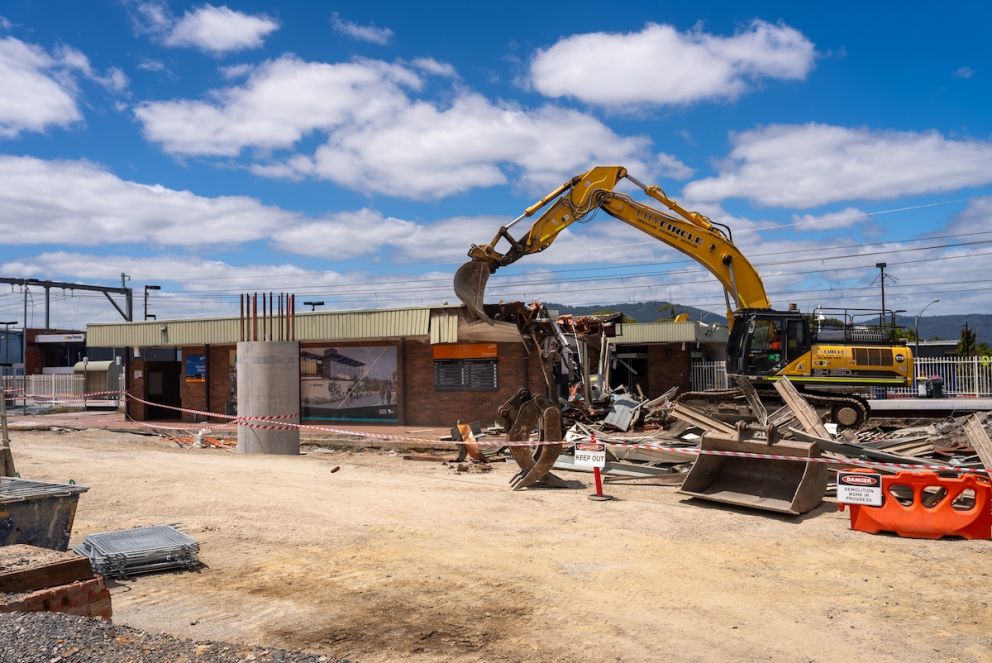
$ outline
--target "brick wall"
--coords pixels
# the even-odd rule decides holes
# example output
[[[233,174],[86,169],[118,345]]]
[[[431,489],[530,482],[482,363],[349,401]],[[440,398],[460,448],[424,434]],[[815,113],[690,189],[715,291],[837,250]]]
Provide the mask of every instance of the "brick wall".
[[[406,412],[405,425],[453,426],[457,420],[481,422],[485,425],[495,421],[497,409],[521,387],[526,387],[537,393],[545,393],[545,387],[539,364],[539,358],[535,355],[525,360],[525,353],[522,344],[498,343],[498,391],[436,391],[433,385],[433,358],[431,344],[424,342],[406,341],[404,346],[405,358],[405,369],[403,373],[403,393],[405,397]]]
[[[90,617],[98,617],[110,620],[112,616],[111,596],[101,575],[89,580],[45,589],[18,596],[16,600],[0,603],[0,613],[9,612],[37,612],[50,611]]]
[[[211,377],[208,369],[207,382],[191,382],[187,381],[185,372],[186,358],[193,355],[205,355],[208,349],[203,346],[189,346],[182,348],[182,371],[180,379],[180,388],[181,402],[183,408],[205,411],[211,411],[207,399],[207,387]],[[182,420],[188,422],[205,421],[206,417],[190,413],[182,412]]]
[[[236,346],[230,345],[228,346],[210,346],[208,350],[208,380],[207,385],[209,392],[210,411],[223,414],[236,414],[236,377],[232,380],[232,356]]]
[[[144,374],[145,374],[144,360],[132,356],[126,363],[127,376],[126,381],[128,393],[147,400],[146,395]],[[143,403],[131,399],[127,400],[127,412],[130,417],[139,421],[143,421],[147,419],[147,406]],[[136,373],[140,373],[140,377],[136,377]]]
[[[648,392],[645,396],[651,399],[662,394],[673,386],[678,386],[680,391],[688,391],[691,386],[691,360],[688,345],[684,350],[682,344],[659,344],[648,346]]]

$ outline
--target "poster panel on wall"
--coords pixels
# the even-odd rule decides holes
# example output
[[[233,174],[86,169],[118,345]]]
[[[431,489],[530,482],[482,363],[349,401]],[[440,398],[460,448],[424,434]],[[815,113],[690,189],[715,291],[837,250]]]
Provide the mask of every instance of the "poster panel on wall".
[[[396,346],[326,346],[301,348],[301,417],[306,420],[338,420],[394,423],[398,421],[397,408],[397,391],[398,375]]]

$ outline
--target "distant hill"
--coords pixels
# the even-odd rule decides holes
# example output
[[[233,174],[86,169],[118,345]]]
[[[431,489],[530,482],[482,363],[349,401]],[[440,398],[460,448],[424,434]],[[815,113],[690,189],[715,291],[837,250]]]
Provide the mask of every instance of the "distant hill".
[[[645,301],[647,302],[621,303],[585,306],[573,306],[551,303],[546,303],[547,307],[562,314],[587,315],[605,312],[621,312],[638,322],[653,322],[667,320],[683,312],[688,313],[690,319],[713,323],[725,322],[724,313],[703,310],[695,307],[661,301]],[[922,339],[959,339],[962,326],[966,323],[975,331],[978,342],[992,343],[992,314],[968,314],[960,315],[925,316],[920,319],[920,335]],[[914,328],[915,318],[911,316],[897,316],[897,324],[910,330]]]
[[[966,322],[975,333],[977,342],[992,343],[992,314],[968,314],[961,315],[925,316],[920,319],[920,337],[925,340],[940,339],[959,339],[961,329]],[[898,324],[910,329],[914,327],[915,319],[911,317],[897,316]]]

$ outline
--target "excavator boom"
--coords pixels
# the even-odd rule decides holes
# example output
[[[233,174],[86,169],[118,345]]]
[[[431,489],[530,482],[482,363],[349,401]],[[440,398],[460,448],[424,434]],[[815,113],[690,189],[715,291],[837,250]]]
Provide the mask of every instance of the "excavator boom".
[[[729,320],[731,311],[738,308],[768,308],[770,304],[758,273],[732,242],[729,231],[724,232],[703,215],[686,209],[670,198],[658,186],[648,186],[631,177],[622,166],[599,166],[566,182],[529,207],[508,225],[500,228],[488,245],[472,245],[469,254],[471,260],[456,271],[454,282],[455,295],[476,315],[487,320],[483,307],[486,285],[491,274],[499,268],[510,264],[522,257],[546,250],[567,227],[599,209],[688,255],[706,267],[721,282],[727,294]],[[668,209],[663,211],[639,202],[614,190],[620,181],[626,178]],[[528,231],[517,240],[509,230],[520,221],[533,215],[550,204],[547,210],[535,220]],[[501,252],[497,247],[504,240],[509,247]]]

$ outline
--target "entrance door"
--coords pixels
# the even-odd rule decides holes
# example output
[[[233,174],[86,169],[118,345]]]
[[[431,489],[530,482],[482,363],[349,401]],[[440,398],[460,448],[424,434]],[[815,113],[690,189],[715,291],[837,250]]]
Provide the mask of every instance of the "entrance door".
[[[175,361],[157,361],[145,363],[145,384],[146,400],[159,404],[177,407],[181,406],[180,384],[181,376],[181,362]],[[180,412],[164,407],[148,406],[146,416],[150,419],[177,419],[182,418]]]
[[[638,395],[637,386],[646,397],[649,393],[648,374],[648,351],[647,346],[617,346],[610,378],[610,387],[615,388],[621,385],[626,386],[631,394]]]

